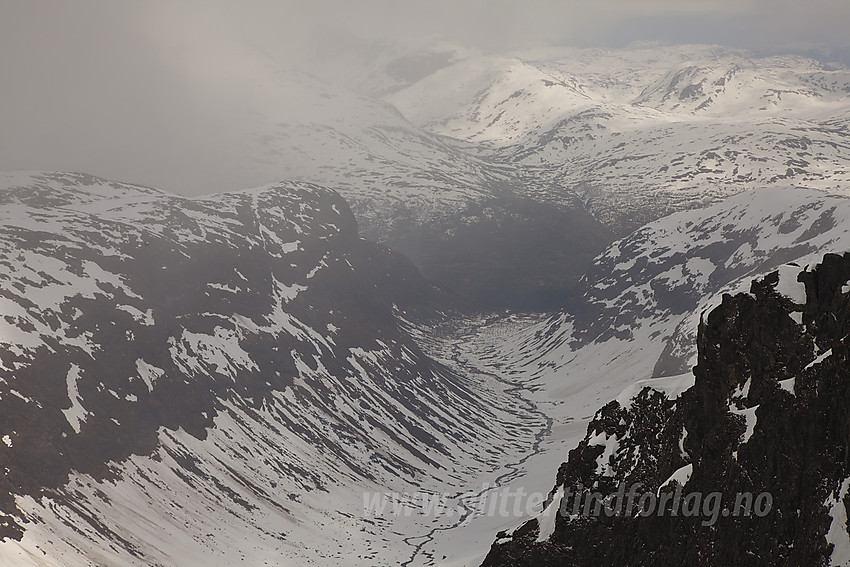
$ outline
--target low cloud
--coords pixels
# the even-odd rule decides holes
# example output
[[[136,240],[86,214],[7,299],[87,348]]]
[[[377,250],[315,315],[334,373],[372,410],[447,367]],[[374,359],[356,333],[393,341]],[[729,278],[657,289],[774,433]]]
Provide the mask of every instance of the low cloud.
[[[850,21],[850,2],[821,0],[804,4],[785,0],[723,0],[714,2],[606,0],[595,2],[479,0],[386,0],[332,1],[115,0],[31,0],[4,3],[0,16],[0,169],[78,169],[194,194],[262,180],[248,179],[232,165],[235,147],[241,143],[240,114],[281,102],[264,100],[263,76],[271,77],[283,67],[295,66],[310,70],[313,62],[358,47],[419,38],[440,38],[493,51],[506,51],[543,44],[591,46],[622,46],[637,40],[723,44],[771,53],[785,49],[847,49],[846,22]]]

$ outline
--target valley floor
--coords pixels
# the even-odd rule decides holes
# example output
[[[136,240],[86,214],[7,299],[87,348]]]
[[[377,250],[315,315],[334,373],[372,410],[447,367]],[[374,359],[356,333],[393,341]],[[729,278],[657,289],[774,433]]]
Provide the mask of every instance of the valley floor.
[[[473,567],[482,562],[498,532],[512,530],[544,509],[544,500],[555,485],[554,475],[570,450],[584,437],[588,423],[597,409],[616,394],[630,380],[620,378],[614,373],[604,380],[592,375],[585,380],[578,380],[572,389],[559,391],[551,386],[558,383],[555,374],[563,372],[523,353],[522,344],[531,339],[543,320],[540,316],[502,314],[470,321],[454,322],[445,326],[429,344],[430,355],[461,373],[482,377],[514,398],[514,404],[528,408],[529,413],[540,417],[546,425],[539,428],[525,453],[504,454],[502,467],[480,474],[465,491],[448,499],[447,508],[464,510],[463,516],[437,517],[432,525],[419,532],[412,525],[404,542],[413,545],[412,553],[404,565],[420,566]],[[574,358],[580,365],[582,356]]]

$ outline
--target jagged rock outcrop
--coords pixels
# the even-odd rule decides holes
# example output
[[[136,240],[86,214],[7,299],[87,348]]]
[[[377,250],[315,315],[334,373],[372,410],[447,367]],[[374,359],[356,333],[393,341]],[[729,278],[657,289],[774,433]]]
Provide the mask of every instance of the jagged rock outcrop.
[[[689,375],[643,381],[600,410],[589,426],[587,435],[558,471],[553,508],[561,507],[551,533],[541,533],[542,520],[534,518],[493,545],[484,566],[606,565],[699,566],[752,565],[843,565],[850,542],[846,520],[850,479],[850,342],[850,285],[850,255],[828,254],[812,269],[788,266],[752,283],[749,294],[725,295],[720,305],[702,317],[698,334],[698,364]],[[593,491],[608,497],[611,504],[621,486],[629,487],[640,482],[639,495],[647,494],[647,506],[655,496],[657,505],[647,517],[634,510],[617,514],[585,514],[583,505]],[[570,492],[582,495],[578,512],[574,507]],[[701,498],[695,514],[693,508],[697,494]]]

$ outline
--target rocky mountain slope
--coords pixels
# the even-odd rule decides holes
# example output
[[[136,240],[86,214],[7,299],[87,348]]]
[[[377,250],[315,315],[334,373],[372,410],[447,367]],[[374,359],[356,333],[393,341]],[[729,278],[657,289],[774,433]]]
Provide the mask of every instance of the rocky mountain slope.
[[[649,224],[615,243],[597,257],[581,281],[570,304],[536,329],[518,349],[517,356],[533,359],[536,372],[564,380],[557,370],[576,363],[576,353],[595,345],[618,343],[647,353],[645,377],[677,375],[687,371],[696,363],[695,333],[702,313],[714,305],[722,294],[749,286],[749,281],[790,262],[813,263],[827,251],[839,252],[850,247],[850,201],[847,197],[793,187],[779,187],[741,193],[708,208],[678,213]]]
[[[363,517],[363,494],[406,489],[448,490],[501,465],[502,455],[520,451],[546,422],[498,383],[483,382],[440,363],[424,353],[414,325],[440,321],[455,303],[424,280],[405,258],[359,238],[354,217],[338,194],[306,183],[289,183],[201,199],[187,199],[149,189],[75,174],[15,174],[3,176],[0,191],[0,314],[0,458],[2,562],[17,565],[73,565],[232,564],[238,561],[302,562],[319,558],[339,564],[362,564],[384,547],[384,560],[401,562],[408,552],[401,528]],[[502,453],[480,450],[498,444]]]
[[[701,319],[697,343],[699,355],[692,375],[648,380],[638,384],[598,411],[588,428],[587,435],[560,468],[549,511],[496,542],[483,565],[828,565],[843,565],[849,560],[850,540],[847,523],[847,360],[849,255],[825,255],[819,265],[775,272],[752,282],[749,292],[723,296],[722,303]],[[573,496],[563,508],[564,495],[577,494],[580,501],[594,491],[610,499],[620,488],[640,483],[640,492],[659,498],[652,510],[647,501],[631,510],[612,505],[611,513],[577,514]],[[740,494],[761,495],[764,505],[755,511],[736,499]],[[689,494],[705,497],[713,493],[719,495],[712,505],[687,504]],[[674,499],[677,488],[685,497],[684,508]]]

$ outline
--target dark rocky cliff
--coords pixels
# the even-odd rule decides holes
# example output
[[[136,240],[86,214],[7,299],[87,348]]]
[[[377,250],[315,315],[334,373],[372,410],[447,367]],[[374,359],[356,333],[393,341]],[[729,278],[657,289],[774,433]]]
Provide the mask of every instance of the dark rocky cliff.
[[[558,470],[555,497],[564,489],[587,496],[592,491],[612,498],[620,487],[641,483],[640,493],[652,494],[662,503],[664,494],[702,495],[701,513],[672,513],[673,498],[645,517],[636,511],[611,515],[573,514],[569,504],[557,515],[553,533],[541,539],[539,521],[534,518],[510,534],[501,534],[484,563],[486,567],[563,565],[578,566],[782,565],[790,566],[838,564],[842,543],[848,541],[847,511],[850,470],[850,367],[848,361],[850,255],[827,254],[820,265],[800,270],[796,282],[780,281],[779,271],[752,283],[750,293],[724,296],[721,304],[703,317],[698,332],[698,365],[693,369],[692,386],[679,395],[650,381],[632,397],[609,403],[596,414],[585,438]],[[763,495],[761,512],[736,504],[736,496],[749,493],[753,498]],[[722,505],[705,504],[710,493],[720,493]]]

